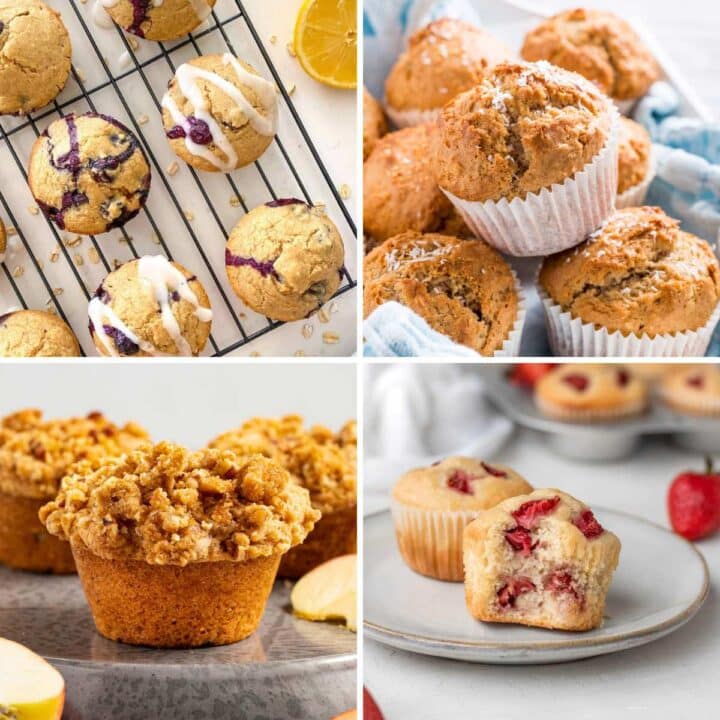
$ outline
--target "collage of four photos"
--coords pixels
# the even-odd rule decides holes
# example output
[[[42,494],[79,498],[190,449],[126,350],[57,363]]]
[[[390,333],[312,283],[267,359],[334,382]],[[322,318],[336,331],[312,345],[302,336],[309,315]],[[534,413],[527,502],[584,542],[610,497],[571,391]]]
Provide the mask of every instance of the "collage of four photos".
[[[556,0],[0,0],[0,720],[422,720],[711,717],[720,697],[707,674],[720,660],[720,86],[714,74],[720,11],[710,0],[596,0],[587,6]]]

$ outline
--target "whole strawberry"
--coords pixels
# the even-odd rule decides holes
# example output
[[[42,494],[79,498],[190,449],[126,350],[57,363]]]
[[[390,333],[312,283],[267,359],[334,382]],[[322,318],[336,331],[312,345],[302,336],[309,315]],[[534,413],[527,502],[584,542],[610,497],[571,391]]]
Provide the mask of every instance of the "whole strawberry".
[[[514,365],[508,374],[508,378],[509,382],[520,387],[532,389],[540,378],[558,366],[552,363],[519,363]]]
[[[712,534],[720,528],[720,474],[713,472],[712,461],[708,458],[706,462],[706,471],[702,473],[688,471],[677,476],[669,488],[667,502],[670,521],[675,532],[690,540],[696,540]]]

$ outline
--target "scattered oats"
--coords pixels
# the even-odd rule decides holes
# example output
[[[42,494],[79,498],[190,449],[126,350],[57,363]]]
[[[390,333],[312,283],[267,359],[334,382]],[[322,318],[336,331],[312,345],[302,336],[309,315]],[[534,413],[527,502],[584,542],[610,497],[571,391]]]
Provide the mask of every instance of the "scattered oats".
[[[290,56],[294,58],[297,57],[294,47],[292,43],[287,43],[286,47],[288,52]]]
[[[250,354],[250,357],[260,357],[260,353],[256,351],[252,351]]]
[[[81,83],[85,83],[86,78],[83,72],[78,68],[76,68],[76,74]]]
[[[277,36],[273,34],[273,35],[270,36],[269,41],[272,44],[276,44],[277,42]]]
[[[127,237],[123,235],[121,235],[117,237],[117,241],[121,244],[128,244],[131,238]]]
[[[6,228],[6,232],[9,237],[17,235],[17,229],[13,226],[7,226]]]
[[[331,314],[335,314],[339,311],[339,307],[336,301],[332,301],[329,306],[329,310]]]
[[[185,218],[189,221],[193,221],[194,219],[194,214],[189,210],[185,210],[184,213]]]
[[[320,209],[324,209],[326,207],[326,203],[323,201],[316,201],[318,202],[313,202],[313,207]]]
[[[74,256],[74,259],[77,266],[81,266],[84,264],[84,260],[81,254],[77,252]]]
[[[323,342],[326,344],[337,344],[340,340],[340,335],[336,332],[331,331],[327,331],[323,333]]]
[[[116,258],[115,257],[112,261],[113,269],[115,270],[119,269],[122,266],[123,262]]]
[[[99,253],[95,247],[91,247],[88,253],[89,260],[92,264],[96,264],[100,262],[100,257]]]
[[[160,238],[157,234],[153,232],[151,236],[151,241],[155,244],[160,246],[161,242]]]
[[[81,4],[86,4],[87,0],[80,0]]]
[[[234,207],[238,207],[241,205],[242,199],[237,195],[232,195],[229,201],[231,206]]]
[[[24,273],[24,267],[22,266],[16,266],[12,273],[15,278],[17,278],[21,277]]]
[[[139,47],[139,42],[136,38],[132,37],[127,37],[129,45],[134,51],[138,49]]]
[[[294,356],[297,357],[303,357],[305,356],[305,352],[303,350],[299,349],[294,352]]]
[[[348,184],[342,184],[339,189],[340,195],[343,199],[348,199],[351,194],[351,190]]]
[[[79,246],[82,242],[83,239],[82,236],[77,235],[71,238],[64,238],[63,241],[66,247],[73,248]]]
[[[143,125],[149,122],[150,117],[146,114],[142,114],[137,117],[138,124]]]
[[[296,88],[296,87],[295,83],[291,83],[291,84],[287,86],[286,90],[288,95],[291,96],[295,92]]]
[[[247,318],[247,314],[243,312],[239,312],[238,315],[238,316],[240,319],[244,319]]]
[[[178,172],[179,168],[179,166],[177,162],[172,162],[166,169],[166,171],[168,175],[173,176]]]
[[[63,294],[64,292],[64,288],[62,287],[58,287],[53,289],[53,293],[55,296],[59,296]]]
[[[52,263],[54,263],[58,261],[59,257],[59,251],[58,249],[54,249],[50,254],[49,258]]]
[[[32,205],[28,206],[28,211],[33,215],[38,215],[39,213],[39,208],[35,205]]]
[[[303,325],[302,330],[302,334],[304,338],[308,339],[312,336],[314,331],[314,327],[311,324],[307,323]]]
[[[43,270],[44,268],[44,261],[40,260],[39,259],[37,263],[39,268],[39,269]]]
[[[317,316],[321,324],[322,323],[327,323],[330,321],[330,317],[328,311],[324,308],[322,308],[317,312]]]

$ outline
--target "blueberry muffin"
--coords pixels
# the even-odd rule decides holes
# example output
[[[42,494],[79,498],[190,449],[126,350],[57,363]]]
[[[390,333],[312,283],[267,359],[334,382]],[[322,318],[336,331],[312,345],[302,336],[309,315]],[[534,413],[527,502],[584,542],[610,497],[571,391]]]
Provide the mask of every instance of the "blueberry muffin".
[[[67,31],[58,12],[39,0],[0,0],[0,115],[15,114],[25,114],[49,104],[64,88],[71,69],[71,42]]]
[[[465,587],[468,610],[473,617],[484,622],[508,623],[562,630],[586,631],[602,625],[606,598],[619,558],[621,544],[618,538],[599,523],[590,508],[571,496],[554,489],[545,489],[505,500],[466,526],[464,538]]]
[[[363,89],[363,159],[366,161],[378,140],[388,132],[387,124],[384,113],[380,104],[364,86]]]
[[[391,70],[386,81],[386,106],[389,116],[398,127],[405,127],[436,119],[442,107],[460,93],[477,85],[494,65],[512,59],[514,55],[511,50],[487,32],[463,21],[451,18],[440,18],[414,33],[409,39],[406,51],[402,53]]]
[[[74,334],[68,325],[54,313],[34,310],[20,310],[0,315],[0,357],[76,357],[81,355],[79,344]]]
[[[609,12],[579,8],[565,11],[543,21],[526,36],[521,52],[523,58],[530,61],[545,60],[563,68],[579,73],[596,84],[602,91],[617,101],[633,102],[647,93],[650,87],[659,77],[659,67],[653,56],[637,34],[628,23]]]
[[[197,28],[212,12],[217,0],[100,0],[108,13],[118,25],[128,32],[149,40],[166,41],[180,38]]]
[[[402,475],[393,488],[391,508],[399,551],[410,568],[424,575],[447,581],[463,581],[463,560],[462,545],[464,528],[479,514],[507,498],[532,492],[532,486],[521,476],[506,466],[466,457],[449,457],[428,467],[414,469]]]
[[[227,53],[222,55],[209,55],[198,57],[178,67],[162,100],[164,127],[172,149],[181,159],[199,170],[215,172],[230,172],[253,162],[261,156],[271,143],[276,133],[278,109],[276,86],[260,76],[252,66]]]
[[[320,207],[311,206],[300,200],[291,198],[272,201],[254,209],[241,219],[230,234],[225,251],[226,271],[233,290],[250,308],[274,320],[289,321],[303,319],[318,309],[331,298],[340,285],[344,258],[344,246],[337,228]]]
[[[438,187],[434,169],[434,161],[428,150],[437,131],[436,125],[424,124],[391,133],[379,140],[363,166],[363,216],[367,250],[389,238],[406,231],[429,232],[458,236],[470,233],[452,204]]]
[[[0,424],[0,562],[14,568],[39,572],[71,573],[76,570],[68,546],[48,534],[38,518],[40,507],[55,497],[60,487],[62,477],[74,463],[84,461],[88,467],[96,467],[107,458],[125,453],[147,440],[146,432],[133,422],[120,428],[96,412],[87,416],[60,420],[44,420],[40,410],[24,410],[3,418]]]
[[[131,357],[154,356],[197,356],[204,348],[210,334],[212,315],[209,299],[200,281],[184,267],[161,256],[146,256],[126,263],[106,277],[89,303],[89,329],[94,343],[102,355]]]
[[[676,366],[662,377],[660,384],[660,396],[667,405],[674,410],[683,414],[708,417],[720,417],[720,366],[705,364],[703,365],[680,365]]]
[[[169,442],[139,449],[95,469],[82,462],[66,475],[56,499],[44,506],[39,514],[49,533],[69,542],[97,630],[111,640],[154,647],[191,647],[234,643],[252,634],[260,622],[282,555],[305,539],[320,515],[312,507],[306,490],[293,483],[288,472],[260,455],[242,458],[229,451],[209,450],[191,452]]]
[[[219,449],[231,450],[242,457],[258,453],[285,468],[297,483],[309,491],[312,506],[322,514],[315,527],[302,544],[290,550],[282,559],[279,571],[280,577],[299,578],[322,563],[335,557],[356,553],[357,476],[357,442],[355,421],[350,421],[337,433],[323,426],[304,428],[303,418],[294,414],[280,418],[255,418],[213,440],[210,446]]]
[[[149,192],[151,175],[147,158],[135,135],[123,125],[111,117],[93,113],[78,116],[71,114],[53,122],[38,138],[31,151],[28,180],[32,194],[45,215],[62,230],[83,235],[100,234],[123,225],[137,215],[145,203]]]
[[[618,138],[618,195],[616,206],[622,208],[642,205],[654,172],[652,160],[652,142],[646,129],[639,123],[624,117],[620,119]]]
[[[394,301],[406,306],[425,319],[431,328],[445,335],[455,342],[471,348],[482,355],[490,356],[504,348],[512,333],[517,334],[522,302],[512,270],[499,254],[480,240],[466,240],[440,235],[408,232],[389,239],[370,252],[365,258],[364,273],[364,313],[366,317],[383,303]]]

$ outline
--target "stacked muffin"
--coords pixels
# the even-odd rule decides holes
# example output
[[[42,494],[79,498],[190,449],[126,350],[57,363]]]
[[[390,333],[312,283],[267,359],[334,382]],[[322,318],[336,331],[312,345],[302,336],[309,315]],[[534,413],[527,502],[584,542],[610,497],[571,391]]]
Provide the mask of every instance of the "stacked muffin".
[[[515,61],[491,37],[455,20],[436,21],[414,35],[386,80],[386,110],[397,125],[414,126],[384,135],[377,131],[366,148],[364,218],[366,232],[365,315],[384,302],[399,302],[423,317],[430,327],[484,355],[507,355],[511,333],[522,328],[522,288],[514,287],[511,266],[504,256],[544,258],[537,280],[554,353],[565,356],[668,356],[704,354],[720,315],[720,267],[710,244],[679,229],[679,224],[655,208],[641,207],[654,173],[652,143],[645,128],[618,114],[645,94],[660,74],[655,60],[628,24],[609,14],[576,9],[547,20],[527,35],[521,54],[525,62]],[[380,128],[379,107],[366,93],[367,123]],[[495,326],[506,333],[487,342],[485,328]],[[493,304],[476,301],[486,295],[512,300]],[[476,262],[454,260],[464,254],[486,258]],[[454,242],[468,248],[450,252]],[[459,240],[472,232],[476,240]]]

